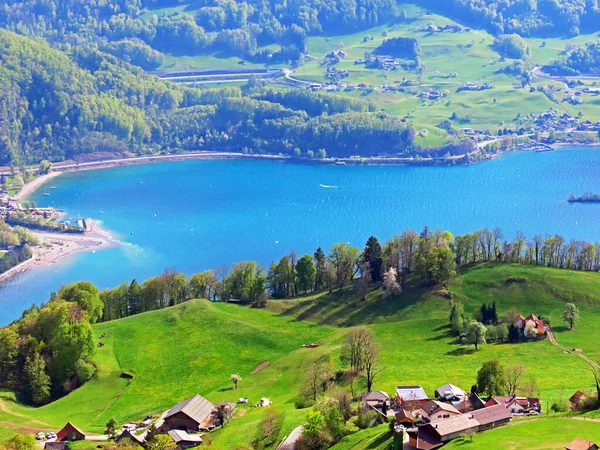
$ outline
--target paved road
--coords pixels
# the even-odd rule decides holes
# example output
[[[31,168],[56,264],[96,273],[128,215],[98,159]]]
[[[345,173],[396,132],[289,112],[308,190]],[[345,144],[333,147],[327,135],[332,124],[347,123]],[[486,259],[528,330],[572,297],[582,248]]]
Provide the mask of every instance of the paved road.
[[[277,448],[277,450],[294,450],[296,443],[301,436],[303,431],[303,426],[299,426],[293,430],[290,434]]]

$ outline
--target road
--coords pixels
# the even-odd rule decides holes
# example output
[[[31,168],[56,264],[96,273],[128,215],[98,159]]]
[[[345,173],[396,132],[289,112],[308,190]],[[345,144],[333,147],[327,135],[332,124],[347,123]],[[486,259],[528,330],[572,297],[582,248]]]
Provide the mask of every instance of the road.
[[[584,354],[580,352],[575,351],[564,346],[558,343],[554,334],[550,327],[546,327],[546,329],[550,342],[556,347],[565,352],[572,354],[581,358],[587,362],[591,366],[593,370],[597,370],[600,371],[600,365],[596,362]]]
[[[299,426],[293,430],[277,448],[276,450],[294,450],[296,443],[301,436],[303,431],[303,426]]]

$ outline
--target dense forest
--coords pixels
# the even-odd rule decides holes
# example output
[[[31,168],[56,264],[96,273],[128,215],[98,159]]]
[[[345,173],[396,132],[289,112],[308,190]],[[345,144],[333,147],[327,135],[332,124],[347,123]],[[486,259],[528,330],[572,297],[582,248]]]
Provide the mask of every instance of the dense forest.
[[[36,163],[44,159],[56,161],[72,158],[80,153],[100,151],[148,153],[197,149],[272,153],[308,157],[396,154],[412,154],[418,150],[414,143],[415,134],[412,128],[371,105],[324,94],[292,91],[286,93],[262,92],[251,88],[243,89],[201,90],[166,83],[119,59],[89,46],[78,47],[67,54],[47,45],[0,29],[0,84],[3,94],[0,98],[0,164]]]
[[[525,36],[542,35],[569,35],[574,36],[583,31],[590,32],[600,30],[600,8],[597,0],[443,0],[401,0],[406,3],[416,3],[438,13],[452,18],[466,24],[487,29],[492,33],[497,35],[515,33]]]
[[[275,43],[305,51],[306,35],[345,33],[373,27],[394,16],[394,2],[390,0],[309,0],[294,2],[254,0],[239,1],[227,0],[205,0],[194,2],[179,0],[113,0],[109,2],[98,0],[6,0],[0,9],[0,27],[29,36],[41,36],[52,42],[76,45],[91,43],[141,67],[152,69],[161,63],[161,56],[152,52],[155,50],[179,54],[197,54],[219,51],[250,57],[256,52],[258,46]],[[160,8],[191,4],[195,10],[193,14],[177,12],[170,14],[152,14],[152,9],[145,14],[147,8]]]
[[[23,313],[22,319],[0,330],[0,387],[6,388],[16,391],[29,403],[40,405],[62,396],[71,391],[89,379],[94,373],[94,367],[89,363],[94,352],[94,342],[91,325],[101,317],[103,306],[100,300],[98,289],[90,283],[83,282],[64,287],[47,303],[41,308],[33,307]]]

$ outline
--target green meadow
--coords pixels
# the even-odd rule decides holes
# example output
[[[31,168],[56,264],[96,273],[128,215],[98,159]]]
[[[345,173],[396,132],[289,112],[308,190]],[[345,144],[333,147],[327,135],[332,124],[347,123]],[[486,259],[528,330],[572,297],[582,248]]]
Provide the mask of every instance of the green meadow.
[[[381,372],[374,387],[392,393],[397,384],[421,384],[431,396],[437,387],[449,382],[468,390],[475,382],[477,370],[485,360],[500,359],[504,365],[519,364],[526,367],[525,379],[535,379],[545,410],[555,400],[568,397],[578,389],[591,389],[593,381],[584,361],[553,346],[547,340],[516,344],[487,344],[476,351],[470,346],[457,345],[448,328],[449,301],[464,301],[466,314],[486,303],[496,302],[499,315],[514,306],[524,315],[532,313],[550,316],[559,342],[594,356],[598,349],[597,330],[600,323],[600,274],[528,266],[483,264],[462,269],[446,291],[440,292],[408,283],[402,294],[387,300],[381,299],[381,290],[371,290],[363,301],[352,286],[336,291],[288,300],[271,300],[265,310],[195,299],[170,308],[93,326],[95,335],[104,345],[96,350],[95,362],[99,370],[92,380],[63,399],[41,408],[24,407],[11,392],[0,392],[0,438],[29,429],[56,430],[69,420],[89,433],[102,433],[109,418],[114,417],[121,423],[141,419],[148,413],[159,414],[182,399],[198,393],[214,402],[249,397],[249,405],[239,405],[234,417],[226,427],[211,433],[212,446],[218,449],[234,448],[252,439],[265,411],[251,406],[262,397],[268,397],[284,418],[280,439],[305,420],[306,411],[295,408],[307,368],[315,359],[328,355],[338,368],[342,368],[339,356],[344,337],[350,326],[366,325],[375,332],[381,346]],[[350,435],[338,444],[339,448],[385,448],[390,438],[385,426]],[[572,332],[560,321],[565,302],[575,302],[581,310],[581,320]],[[584,422],[567,419],[551,419],[562,427],[566,439],[572,425],[583,426]],[[463,445],[484,449],[488,432]],[[550,420],[542,420],[530,435],[532,445]],[[231,373],[238,373],[243,377],[236,391],[228,380]],[[518,424],[525,434],[538,422]],[[501,436],[512,437],[507,429],[490,431]],[[318,348],[308,349],[301,346],[314,342],[320,343]],[[123,371],[134,376],[132,381],[119,377]],[[263,370],[254,371],[264,361],[270,362]],[[510,277],[521,279],[520,283],[508,283]],[[600,424],[584,424],[592,429]]]

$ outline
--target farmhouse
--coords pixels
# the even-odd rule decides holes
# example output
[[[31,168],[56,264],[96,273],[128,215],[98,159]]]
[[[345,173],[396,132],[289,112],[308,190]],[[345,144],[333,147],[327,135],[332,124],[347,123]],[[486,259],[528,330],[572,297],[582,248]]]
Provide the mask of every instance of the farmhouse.
[[[451,384],[447,384],[435,390],[435,396],[439,399],[453,403],[457,403],[462,401],[466,398],[466,393],[460,388]]]
[[[164,422],[160,430],[165,433],[172,430],[183,430],[187,432],[194,432],[199,431],[200,427],[203,423],[211,414],[216,407],[207,400],[198,394],[183,401],[176,405],[168,411],[164,418]]]
[[[61,441],[57,442],[45,442],[44,446],[44,450],[67,450],[68,446],[68,442],[64,441]]]
[[[583,392],[584,391],[578,390],[574,395],[570,397],[569,402],[571,403],[571,407],[573,411],[577,411],[579,409],[579,405],[581,401],[587,399],[587,395]]]
[[[526,327],[529,322],[533,322],[535,326],[536,333],[538,338],[542,337],[546,334],[546,330],[542,320],[541,320],[533,314],[531,314],[525,318],[521,315],[518,316],[514,319],[513,324],[516,327],[523,333],[524,333]]]
[[[57,434],[56,441],[70,441],[85,440],[86,436],[83,432],[76,427],[69,421]]]
[[[598,445],[593,442],[584,439],[579,437],[577,437],[565,447],[565,450],[597,450],[599,449]]]
[[[459,411],[463,413],[477,410],[481,409],[485,407],[485,403],[476,393],[468,394],[464,400],[454,405]]]
[[[385,416],[387,415],[388,403],[390,398],[388,394],[382,391],[374,391],[368,392],[362,394],[362,411],[374,410],[379,413]]]
[[[410,441],[410,445],[419,450],[431,450],[442,446],[451,440],[461,436],[464,432],[478,432],[504,425],[510,422],[511,418],[510,412],[502,405],[496,405],[469,413],[461,414],[445,419],[423,425],[418,428],[416,433],[409,433]]]
[[[485,405],[487,407],[503,404],[513,415],[521,415],[531,413],[541,413],[541,407],[539,398],[520,397],[514,395],[512,396],[496,396],[490,399]]]
[[[455,407],[448,403],[440,402],[441,401],[429,400],[422,408],[423,414],[421,416],[424,422],[434,422],[462,414]]]
[[[420,406],[426,403],[429,399],[427,395],[421,386],[415,386],[398,386],[396,389],[396,397],[395,397],[397,405],[403,408],[415,408]]]
[[[198,434],[188,434],[187,432],[180,430],[170,430],[168,433],[180,450],[184,450],[200,445],[202,442],[202,437]]]
[[[115,443],[120,443],[121,441],[128,440],[134,443],[141,445],[143,445],[145,441],[145,433],[139,436],[134,433],[130,429],[126,429],[115,439]]]

